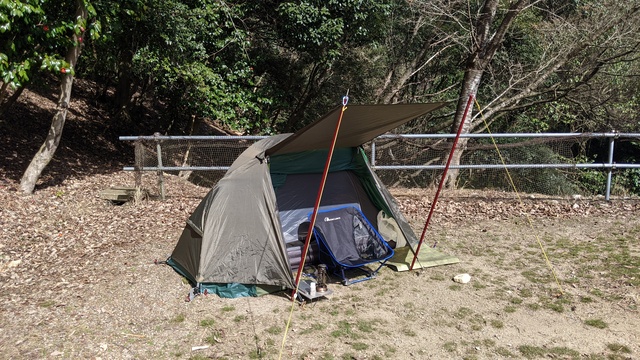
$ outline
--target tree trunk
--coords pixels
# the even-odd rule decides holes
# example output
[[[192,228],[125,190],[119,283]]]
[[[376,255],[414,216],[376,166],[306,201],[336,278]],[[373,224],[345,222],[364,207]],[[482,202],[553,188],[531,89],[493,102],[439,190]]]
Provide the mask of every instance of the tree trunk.
[[[189,136],[193,136],[195,131],[196,133],[203,122],[203,118],[198,116],[193,115],[191,121],[187,135]],[[184,155],[182,160],[181,167],[185,167],[190,166],[191,162],[191,150],[193,145],[191,141],[189,141]],[[179,177],[187,179],[190,177],[193,172],[192,170],[187,171],[183,170],[179,172]]]
[[[458,127],[464,121],[461,134],[468,134],[472,128],[472,111],[468,112],[467,117],[463,119],[466,105],[470,95],[476,96],[483,74],[502,43],[508,29],[517,16],[529,2],[529,0],[520,0],[512,4],[493,33],[492,30],[500,0],[486,0],[480,13],[472,33],[472,41],[471,52],[467,58],[465,73],[454,119],[453,132],[457,132]],[[457,147],[454,151],[450,166],[460,165],[460,161],[469,138],[460,138]],[[449,169],[446,178],[444,179],[446,188],[453,189],[456,185],[459,169]]]
[[[22,93],[24,89],[24,87],[18,87],[13,93],[10,97],[5,100],[4,99],[0,100],[0,118],[1,120],[3,116],[8,109],[15,103]]]
[[[9,83],[7,82],[2,82],[0,86],[0,104],[2,104],[7,96],[8,89],[9,87]]]
[[[484,70],[478,69],[468,69],[465,73],[461,95],[458,101],[452,129],[452,133],[456,133],[461,123],[463,123],[461,134],[469,134],[472,128],[472,120],[473,106],[468,112],[466,118],[463,119],[469,96],[476,96]],[[451,165],[460,165],[460,161],[469,138],[460,137],[451,159]],[[459,174],[459,169],[454,168],[450,168],[445,179],[444,186],[449,189],[454,189],[456,186],[457,178]]]
[[[121,56],[119,62],[118,81],[116,85],[115,100],[116,115],[120,119],[129,119],[129,114],[131,103],[133,89],[132,84],[132,64],[134,53],[132,50],[126,50]]]
[[[45,167],[47,166],[53,157],[59,145],[68,109],[73,82],[73,72],[69,71],[62,76],[61,87],[58,103],[56,107],[56,112],[53,117],[49,131],[45,141],[33,158],[23,175],[20,184],[20,190],[25,193],[31,194],[34,190],[36,183]],[[70,47],[67,52],[65,59],[71,66],[71,69],[74,69],[82,49],[81,44],[78,40],[78,36],[74,34],[73,39],[74,46]],[[83,19],[87,19],[88,13],[83,0],[76,0],[76,21]]]

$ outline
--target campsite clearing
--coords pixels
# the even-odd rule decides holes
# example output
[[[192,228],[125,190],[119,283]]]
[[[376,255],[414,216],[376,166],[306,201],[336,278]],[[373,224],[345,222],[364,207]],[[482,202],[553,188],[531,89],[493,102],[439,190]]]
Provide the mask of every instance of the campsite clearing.
[[[331,282],[331,298],[295,306],[282,293],[255,298],[222,299],[215,296],[200,296],[190,303],[183,301],[190,288],[170,267],[153,263],[170,255],[189,215],[209,189],[198,187],[172,176],[167,176],[167,201],[151,199],[117,206],[96,196],[103,188],[133,184],[133,175],[117,172],[71,179],[39,190],[32,197],[18,194],[14,180],[0,178],[0,328],[0,354],[6,358],[150,358],[277,359],[286,331],[283,359],[483,359],[510,358],[629,359],[640,358],[640,318],[638,311],[640,276],[640,202],[636,199],[615,199],[609,203],[599,199],[524,197],[522,205],[505,193],[461,191],[443,194],[426,237],[430,244],[437,239],[440,251],[460,257],[461,263],[402,273],[383,267],[377,279],[347,287]],[[434,192],[422,189],[390,189],[419,235]],[[471,274],[471,281],[465,285],[451,281],[459,273]],[[539,245],[553,265],[559,281],[555,281]],[[153,190],[154,179],[150,175],[147,188]],[[291,313],[292,325],[285,329]]]

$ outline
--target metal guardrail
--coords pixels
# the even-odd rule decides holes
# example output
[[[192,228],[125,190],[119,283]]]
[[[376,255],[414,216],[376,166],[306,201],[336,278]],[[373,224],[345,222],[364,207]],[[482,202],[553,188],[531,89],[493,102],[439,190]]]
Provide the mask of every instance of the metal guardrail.
[[[562,169],[608,169],[605,196],[606,200],[610,200],[612,175],[614,169],[640,169],[640,164],[626,163],[614,163],[615,140],[622,138],[633,138],[640,139],[640,133],[629,133],[607,132],[605,133],[532,133],[462,134],[460,138],[565,138],[584,139],[607,138],[609,142],[607,162],[599,163],[547,164],[486,164],[464,165],[451,165],[450,169],[533,169],[537,168]],[[151,136],[120,136],[119,141],[151,141],[156,142],[157,166],[142,166],[124,167],[123,171],[158,171],[161,188],[161,194],[164,199],[164,192],[161,175],[163,171],[227,171],[230,166],[163,166],[162,157],[162,142],[168,141],[189,140],[209,141],[226,140],[261,140],[269,136],[162,136],[158,134]],[[375,161],[376,147],[376,139],[440,139],[455,138],[455,134],[389,134],[380,136],[371,142],[371,167],[375,170],[439,170],[444,169],[445,165],[377,165]]]

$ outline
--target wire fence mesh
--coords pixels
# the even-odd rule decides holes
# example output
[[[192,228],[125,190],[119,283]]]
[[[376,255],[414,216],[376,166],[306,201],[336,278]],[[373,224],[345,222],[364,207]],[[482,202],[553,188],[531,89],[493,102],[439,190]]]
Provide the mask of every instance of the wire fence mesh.
[[[577,149],[584,146],[585,138],[570,137],[572,138],[539,138],[516,141],[512,139],[496,139],[496,145],[488,139],[469,139],[460,160],[460,165],[482,165],[479,167],[458,169],[456,188],[477,189],[492,189],[508,191],[513,190],[503,163],[513,165],[530,165],[526,168],[512,168],[507,170],[517,189],[522,192],[560,195],[582,193],[578,181],[583,170],[572,168],[552,168],[550,164],[576,164],[578,160]],[[389,187],[415,187],[436,186],[442,175],[442,169],[434,169],[428,167],[443,164],[449,155],[451,145],[449,139],[417,138],[382,138],[375,141],[374,163],[386,169],[377,173]],[[401,166],[411,166],[416,168],[404,170]]]

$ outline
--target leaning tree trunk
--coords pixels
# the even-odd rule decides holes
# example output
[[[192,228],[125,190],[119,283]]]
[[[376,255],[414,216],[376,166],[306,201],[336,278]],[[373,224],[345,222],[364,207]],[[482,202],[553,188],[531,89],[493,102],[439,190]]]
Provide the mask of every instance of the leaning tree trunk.
[[[0,97],[0,120],[6,112],[13,104],[17,102],[17,100],[23,92],[24,88],[25,87],[21,86],[14,91],[12,95],[5,100],[1,94]],[[3,93],[8,90],[4,89],[3,88]]]
[[[31,162],[21,178],[20,186],[20,190],[25,193],[33,193],[36,183],[45,167],[48,165],[59,145],[68,109],[73,82],[73,71],[69,71],[62,76],[61,89],[57,106],[45,141],[33,158]],[[73,39],[74,46],[70,47],[67,52],[65,59],[71,66],[74,70],[81,51],[81,43],[78,36],[74,34]],[[88,14],[83,0],[76,0],[76,8],[76,20],[87,19]]]
[[[530,0],[519,0],[511,5],[495,30],[493,24],[496,19],[497,9],[500,4],[500,0],[486,0],[483,5],[473,31],[471,51],[467,59],[464,77],[454,119],[453,128],[455,132],[463,121],[462,134],[467,134],[474,128],[470,120],[472,111],[469,111],[467,117],[463,118],[467,102],[470,95],[476,96],[483,74],[491,62],[494,55],[502,44],[508,29],[520,12],[529,4]],[[454,150],[450,166],[460,165],[460,161],[469,138],[460,138],[457,146]],[[455,188],[459,173],[459,169],[450,169],[444,181],[447,188]]]
[[[453,132],[456,133],[460,125],[463,122],[461,134],[467,134],[471,132],[473,126],[472,122],[473,104],[466,114],[466,118],[464,118],[467,105],[470,96],[476,96],[482,76],[484,71],[480,69],[468,69],[465,73],[461,95],[458,101],[454,118],[454,127]],[[453,152],[451,159],[451,165],[460,165],[461,159],[469,139],[468,137],[462,137],[458,139],[457,145]],[[447,189],[452,189],[456,188],[456,183],[459,173],[459,169],[455,168],[450,168],[447,173],[444,185]]]

